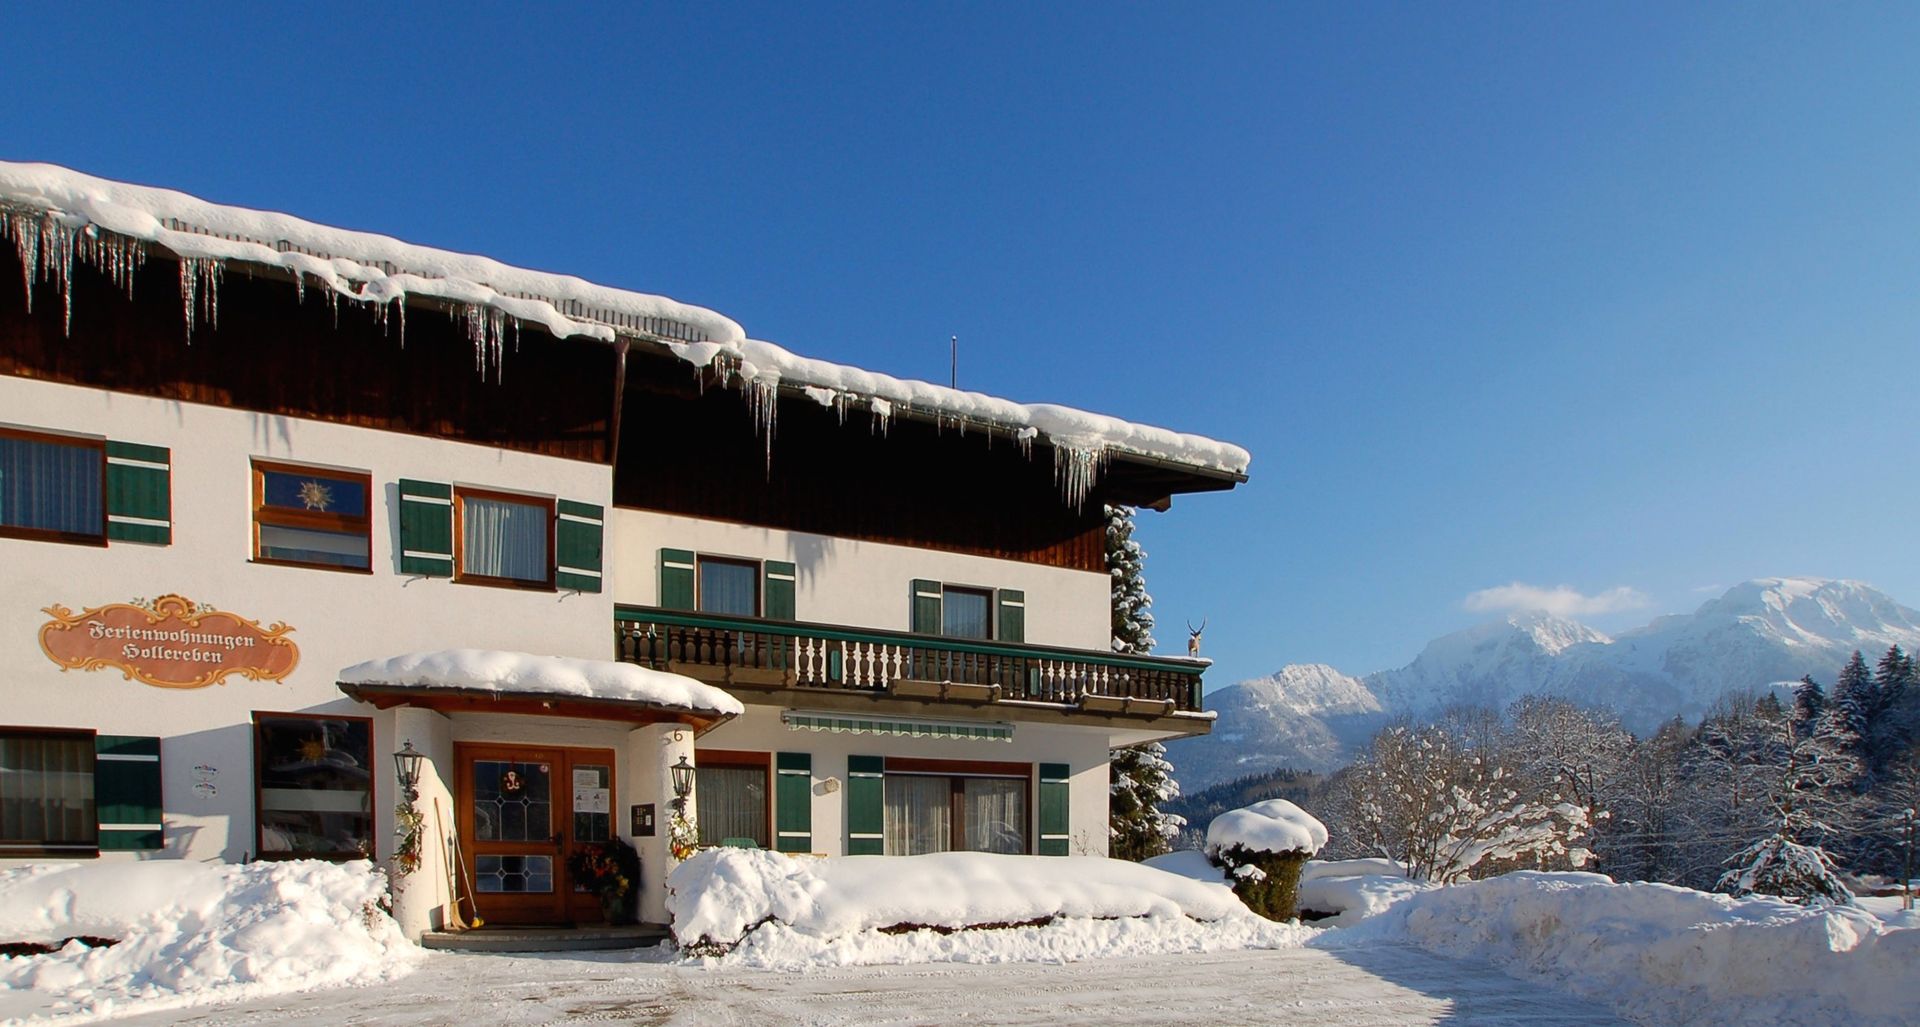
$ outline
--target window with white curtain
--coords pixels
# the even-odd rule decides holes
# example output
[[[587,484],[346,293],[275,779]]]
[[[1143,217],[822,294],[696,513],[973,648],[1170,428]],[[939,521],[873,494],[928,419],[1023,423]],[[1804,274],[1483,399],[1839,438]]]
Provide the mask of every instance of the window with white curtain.
[[[551,502],[492,493],[476,493],[456,488],[460,536],[460,577],[542,585],[551,582],[552,564],[550,553],[553,511]]]
[[[98,845],[94,787],[95,741],[91,731],[9,731],[0,735],[0,852],[91,851]]]
[[[913,855],[954,850],[1015,854],[1028,853],[1027,780],[1016,778],[889,773],[884,780],[884,852],[889,855]]]
[[[97,441],[0,429],[0,534],[60,541],[98,542],[105,537],[104,484],[104,444]]]
[[[771,847],[767,819],[767,768],[763,766],[702,765],[695,769],[695,803],[699,842],[702,846],[716,846],[748,839],[761,848]]]
[[[992,596],[988,591],[948,586],[943,589],[942,606],[942,634],[947,637],[979,639],[993,638],[991,611]]]
[[[760,565],[755,562],[699,557],[698,562],[699,584],[697,602],[698,609],[703,612],[753,617],[759,615]]]

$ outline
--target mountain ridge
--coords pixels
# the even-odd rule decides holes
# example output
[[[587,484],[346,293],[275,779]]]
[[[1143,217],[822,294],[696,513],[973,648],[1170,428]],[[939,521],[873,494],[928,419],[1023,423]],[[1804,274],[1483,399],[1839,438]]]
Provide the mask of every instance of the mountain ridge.
[[[1547,694],[1613,710],[1630,729],[1644,733],[1677,715],[1696,720],[1723,695],[1796,681],[1805,673],[1828,682],[1855,648],[1874,656],[1894,644],[1920,649],[1920,614],[1861,581],[1773,576],[1744,581],[1688,613],[1661,615],[1641,627],[1611,637],[1572,620],[1537,611],[1524,611],[1435,638],[1406,666],[1354,677],[1326,664],[1288,664],[1272,674],[1236,683],[1210,695],[1207,706],[1221,713],[1212,735],[1169,743],[1170,755],[1190,789],[1284,766],[1325,772],[1343,765],[1379,726],[1397,717],[1428,718],[1451,706],[1472,705],[1502,709],[1523,694]]]

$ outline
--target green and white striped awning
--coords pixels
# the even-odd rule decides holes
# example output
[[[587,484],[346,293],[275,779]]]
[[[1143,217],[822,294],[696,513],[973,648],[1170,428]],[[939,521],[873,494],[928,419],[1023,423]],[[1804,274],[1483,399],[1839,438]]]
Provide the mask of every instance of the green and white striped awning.
[[[790,729],[924,738],[1006,742],[1012,743],[1014,730],[1013,724],[914,720],[841,713],[786,711],[781,718]]]

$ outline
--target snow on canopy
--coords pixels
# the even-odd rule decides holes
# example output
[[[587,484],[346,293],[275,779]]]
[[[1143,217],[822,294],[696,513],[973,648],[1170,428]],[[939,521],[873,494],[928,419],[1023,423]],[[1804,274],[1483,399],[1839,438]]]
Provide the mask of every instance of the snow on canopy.
[[[757,426],[772,444],[777,393],[784,385],[846,415],[853,399],[866,404],[879,430],[894,417],[918,414],[943,425],[1003,432],[1027,451],[1041,434],[1054,449],[1056,475],[1069,502],[1081,503],[1111,456],[1130,455],[1229,474],[1244,474],[1251,456],[1239,446],[1061,406],[1026,404],[799,356],[773,343],[750,340],[739,324],[712,310],[653,295],[597,285],[576,277],[517,268],[485,257],[410,244],[386,236],[325,226],[280,213],[214,204],[180,192],[113,181],[46,164],[0,162],[0,239],[12,239],[22,262],[29,309],[37,277],[60,289],[71,326],[71,273],[75,259],[93,265],[126,290],[153,244],[180,258],[180,287],[189,342],[197,316],[218,322],[218,288],[227,262],[274,267],[291,274],[301,296],[310,283],[325,288],[331,298],[372,305],[382,319],[391,303],[404,340],[406,299],[416,295],[446,302],[467,327],[480,373],[498,367],[508,334],[531,322],[557,337],[583,336],[610,342],[624,336],[663,342],[695,369],[712,369],[745,392]]]
[[[909,856],[854,856],[800,859],[762,850],[725,848],[705,850],[675,868],[667,880],[667,904],[676,937],[684,944],[703,943],[729,946],[768,920],[816,938],[834,938],[906,925],[945,929],[1026,923],[1054,918],[1190,918],[1207,921],[1253,916],[1226,885],[1202,882],[1135,863],[1098,857],[1056,857],[954,852]]]
[[[408,654],[353,665],[340,671],[337,680],[346,685],[386,685],[499,692],[505,694],[537,694],[633,702],[726,715],[743,714],[744,706],[727,692],[692,679],[627,663],[544,656],[517,652],[469,649],[453,649]]]
[[[1317,852],[1328,841],[1328,832],[1323,824],[1296,805],[1284,799],[1271,799],[1219,815],[1207,826],[1206,851],[1216,855],[1237,845],[1252,851],[1275,853],[1303,851],[1310,855]]]

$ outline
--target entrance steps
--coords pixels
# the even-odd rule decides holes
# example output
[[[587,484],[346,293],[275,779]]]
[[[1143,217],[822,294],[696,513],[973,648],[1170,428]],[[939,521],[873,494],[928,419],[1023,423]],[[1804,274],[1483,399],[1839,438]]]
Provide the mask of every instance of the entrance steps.
[[[627,949],[651,946],[668,938],[667,928],[659,923],[616,926],[544,927],[485,927],[460,931],[431,931],[422,936],[421,945],[430,950],[478,953],[535,953]]]

